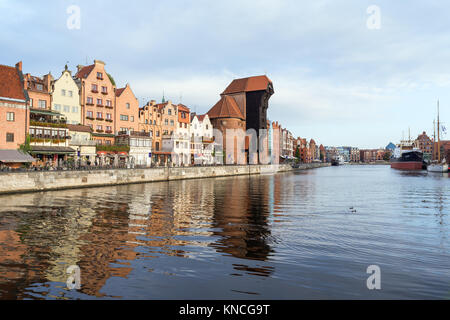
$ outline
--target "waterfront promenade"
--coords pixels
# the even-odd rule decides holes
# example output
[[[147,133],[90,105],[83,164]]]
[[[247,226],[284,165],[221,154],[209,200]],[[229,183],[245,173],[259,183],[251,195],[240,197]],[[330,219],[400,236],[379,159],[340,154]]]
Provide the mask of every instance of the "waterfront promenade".
[[[83,171],[43,171],[21,172],[8,172],[0,174],[0,194],[56,190],[78,188],[107,186],[142,183],[177,180],[221,177],[242,175],[265,174],[284,172],[294,170],[290,164],[280,164],[278,165],[239,165],[225,166],[169,167],[138,169],[118,169]],[[304,164],[296,170],[315,168],[322,166],[327,166],[327,164]]]

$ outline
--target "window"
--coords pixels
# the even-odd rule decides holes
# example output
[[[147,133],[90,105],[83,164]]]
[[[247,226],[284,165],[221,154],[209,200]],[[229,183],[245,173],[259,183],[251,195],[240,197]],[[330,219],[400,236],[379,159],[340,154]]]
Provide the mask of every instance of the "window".
[[[168,119],[165,119],[165,125],[168,125]]]
[[[71,97],[73,96],[73,91],[68,91],[68,96]]]
[[[206,127],[207,131],[209,128],[209,126],[207,124]]]
[[[31,97],[29,100],[29,106],[32,107],[33,107],[33,100]]]
[[[102,80],[103,78],[103,74],[101,72],[97,72],[97,79],[98,79]]]
[[[66,106],[65,104],[64,108],[64,112],[70,112],[70,106]]]
[[[15,120],[15,113],[13,112],[7,112],[7,121],[14,122]]]
[[[54,105],[54,110],[57,111],[61,111],[61,105],[57,104]]]
[[[156,120],[153,120],[153,124],[156,125]]]
[[[182,128],[182,123],[180,121],[179,126],[180,124],[180,128]]]
[[[107,91],[107,87],[103,86],[102,87],[102,93],[105,93],[106,95]]]
[[[61,91],[61,95],[64,96],[66,96],[66,90],[62,89]]]
[[[14,142],[14,133],[6,133],[6,142]]]
[[[120,115],[120,120],[123,121],[128,121],[128,115]]]
[[[93,98],[91,97],[87,97],[87,104],[93,104]]]
[[[79,110],[77,106],[73,106],[72,109],[72,113],[78,113],[78,109]]]
[[[92,84],[92,91],[94,92],[98,92],[98,88],[96,84]]]
[[[96,127],[97,131],[102,130],[102,125],[97,125]]]
[[[91,111],[87,111],[87,117],[92,118],[93,118],[93,112]]]
[[[46,101],[44,100],[39,100],[39,108],[44,109],[46,108]]]
[[[106,131],[111,132],[112,130],[111,126],[106,126]]]
[[[111,100],[106,100],[106,106],[111,107],[112,105]]]
[[[186,124],[185,122],[184,127],[187,128],[187,123]]]
[[[103,112],[97,112],[97,119],[102,119],[103,118],[102,113]]]
[[[160,136],[160,132],[158,130],[156,133],[156,137],[159,137]]]
[[[168,109],[168,115],[171,115],[172,114],[172,110],[170,109]]]
[[[134,116],[130,116],[130,121],[133,122],[134,122]]]
[[[127,103],[126,106],[127,109],[130,109],[130,103]]]
[[[36,86],[37,90],[42,91],[43,91],[43,85],[41,84],[37,84]]]
[[[174,120],[170,120],[171,127],[172,126],[174,125]]]
[[[97,105],[100,105],[101,107],[102,103],[102,99],[97,98]]]
[[[109,113],[106,114],[106,119],[111,120],[112,118],[111,114]]]
[[[148,124],[148,119],[146,119],[145,122],[145,124]]]

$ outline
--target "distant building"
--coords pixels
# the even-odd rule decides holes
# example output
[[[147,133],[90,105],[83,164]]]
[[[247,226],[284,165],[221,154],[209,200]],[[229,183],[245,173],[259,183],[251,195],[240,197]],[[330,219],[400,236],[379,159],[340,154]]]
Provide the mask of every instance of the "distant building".
[[[424,130],[424,132],[418,136],[415,142],[416,146],[423,152],[423,156],[424,160],[431,160],[433,151],[433,140],[429,138],[429,137]]]
[[[394,151],[396,147],[394,143],[390,142],[386,147],[385,149],[390,151],[392,152]]]

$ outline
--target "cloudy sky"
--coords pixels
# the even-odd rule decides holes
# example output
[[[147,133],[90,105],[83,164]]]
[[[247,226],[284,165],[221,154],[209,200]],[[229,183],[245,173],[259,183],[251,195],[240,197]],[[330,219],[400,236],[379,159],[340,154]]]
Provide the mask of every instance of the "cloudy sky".
[[[99,59],[105,61],[107,70],[115,79],[119,87],[129,82],[141,103],[150,99],[161,100],[164,91],[167,99],[185,104],[198,113],[204,113],[218,101],[219,95],[233,78],[267,74],[274,84],[275,92],[270,101],[269,118],[280,122],[296,136],[314,139],[325,145],[350,145],[360,147],[383,147],[390,141],[397,142],[411,130],[411,136],[425,130],[432,133],[437,99],[441,100],[441,118],[450,128],[450,19],[450,4],[446,1],[388,1],[377,0],[329,1],[325,0],[303,1],[244,0],[142,1],[113,1],[85,0],[39,1],[0,0],[0,64],[13,65],[19,60],[23,61],[25,74],[42,75],[50,71],[58,77],[67,61],[73,71],[77,65]],[[80,29],[67,28],[74,25],[73,14],[66,11],[73,4],[80,8]],[[373,11],[367,10],[373,4],[379,8],[379,21]]]

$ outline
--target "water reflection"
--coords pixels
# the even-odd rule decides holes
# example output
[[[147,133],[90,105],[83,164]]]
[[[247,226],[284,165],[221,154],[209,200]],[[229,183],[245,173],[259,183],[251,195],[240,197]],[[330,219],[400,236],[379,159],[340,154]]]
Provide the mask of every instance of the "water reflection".
[[[449,248],[448,231],[449,179],[429,176],[425,173],[414,174],[369,167],[359,168],[332,168],[283,174],[195,180],[0,196],[0,299],[97,298],[172,298],[175,293],[182,298],[239,298],[245,295],[274,298],[287,293],[290,298],[312,297],[337,297],[341,294],[369,294],[359,285],[365,275],[365,263],[384,262],[385,278],[402,288],[419,280],[397,275],[399,268],[409,270],[411,275],[425,278],[416,287],[431,286],[427,292],[434,297],[443,290],[437,281],[449,281],[440,271],[448,266]],[[81,288],[78,292],[66,289],[67,267],[77,264],[81,270]],[[389,299],[404,291],[397,288],[390,291],[385,286],[383,292]],[[358,213],[350,215],[347,209],[353,205]],[[410,288],[404,292],[416,292]],[[198,285],[197,296],[193,293]]]

